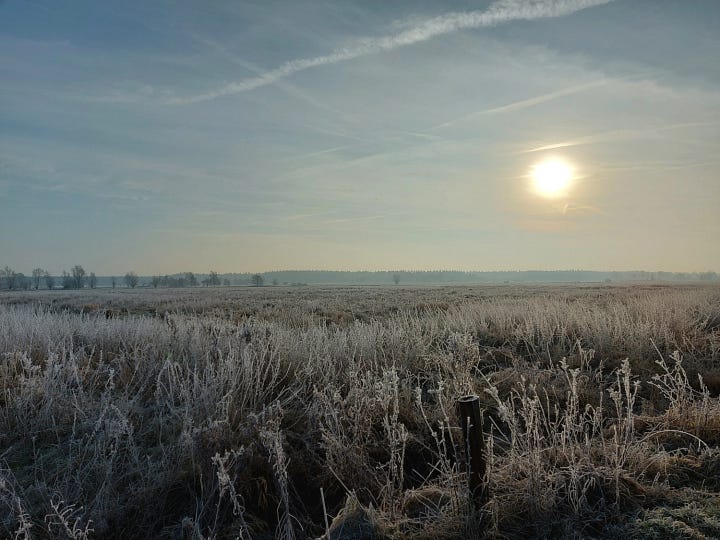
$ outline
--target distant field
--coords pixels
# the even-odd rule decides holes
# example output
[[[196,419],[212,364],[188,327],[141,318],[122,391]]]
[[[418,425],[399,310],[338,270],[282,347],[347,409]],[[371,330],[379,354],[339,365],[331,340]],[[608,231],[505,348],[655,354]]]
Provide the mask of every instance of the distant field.
[[[405,538],[528,538],[532,537],[719,538],[720,527],[720,287],[716,285],[603,285],[398,287],[275,287],[1,292],[0,305],[0,536],[11,538]],[[469,503],[464,447],[454,408],[457,397],[477,393],[487,411],[490,500],[479,513]]]

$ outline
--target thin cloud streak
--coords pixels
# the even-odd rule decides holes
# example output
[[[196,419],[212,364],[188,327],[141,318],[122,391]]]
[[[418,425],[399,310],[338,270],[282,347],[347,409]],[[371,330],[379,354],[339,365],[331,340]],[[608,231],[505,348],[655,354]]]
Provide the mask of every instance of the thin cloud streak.
[[[296,73],[312,68],[346,61],[423,42],[439,36],[456,32],[461,30],[495,26],[500,24],[518,20],[530,20],[565,16],[584,9],[609,3],[615,0],[540,0],[529,3],[525,0],[498,0],[483,11],[473,11],[465,13],[451,13],[433,18],[404,31],[392,35],[375,38],[365,38],[350,46],[338,49],[327,55],[289,61],[279,67],[249,78],[244,79],[198,95],[168,100],[170,104],[182,105],[212,100],[224,96],[242,93],[275,83]]]
[[[227,60],[248,70],[261,77],[264,71],[258,66],[244,59],[239,58],[226,47],[217,41],[200,36],[193,33],[189,33],[192,39],[221,55]],[[323,103],[315,99],[288,82],[278,81],[277,87],[289,94],[323,111],[332,113],[336,117],[340,117],[352,123],[356,123],[356,119],[349,119],[346,114]]]
[[[634,129],[616,130],[580,137],[572,140],[530,148],[519,153],[529,153],[540,152],[557,149],[607,142],[638,139],[646,138],[649,136],[657,136],[659,133],[690,128],[718,126],[718,122],[687,122],[662,126],[653,126],[649,128],[641,129]]]
[[[494,114],[507,112],[511,112],[527,108],[563,97],[585,91],[606,84],[606,80],[602,79],[588,83],[558,90],[554,92],[515,102],[502,106],[481,111],[477,114]]]
[[[512,112],[532,107],[547,102],[563,97],[583,92],[590,89],[604,85],[608,82],[605,78],[591,82],[560,89],[555,91],[490,109],[475,111],[449,121],[428,128],[428,131],[445,128],[478,115],[486,115]]]

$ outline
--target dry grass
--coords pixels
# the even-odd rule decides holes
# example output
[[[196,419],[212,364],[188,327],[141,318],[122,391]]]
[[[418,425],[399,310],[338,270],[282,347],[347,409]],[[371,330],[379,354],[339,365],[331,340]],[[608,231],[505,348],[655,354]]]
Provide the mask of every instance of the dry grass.
[[[289,288],[11,293],[0,298],[0,534],[9,538],[344,538],[711,537],[719,535],[720,353],[720,289],[716,287],[555,287]],[[480,394],[488,413],[491,499],[480,514],[470,505],[454,404],[458,395]]]

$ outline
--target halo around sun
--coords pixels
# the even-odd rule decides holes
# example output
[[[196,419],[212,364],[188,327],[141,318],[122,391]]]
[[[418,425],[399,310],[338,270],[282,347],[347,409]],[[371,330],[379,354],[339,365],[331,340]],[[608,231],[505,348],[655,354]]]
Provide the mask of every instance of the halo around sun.
[[[531,172],[531,176],[535,190],[539,195],[548,198],[557,198],[565,195],[573,179],[573,168],[567,163],[558,159],[549,159],[533,166]]]

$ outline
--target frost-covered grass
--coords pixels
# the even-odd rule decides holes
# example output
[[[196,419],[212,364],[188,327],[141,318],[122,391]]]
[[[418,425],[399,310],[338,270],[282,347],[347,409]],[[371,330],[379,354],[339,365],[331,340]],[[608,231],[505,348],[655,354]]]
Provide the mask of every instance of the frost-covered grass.
[[[481,287],[276,288],[2,293],[0,306],[0,535],[12,538],[328,538],[609,537],[720,537],[720,399],[720,290],[717,286]],[[477,393],[487,408],[491,498],[481,513],[470,510],[463,453],[454,407],[457,396]]]

